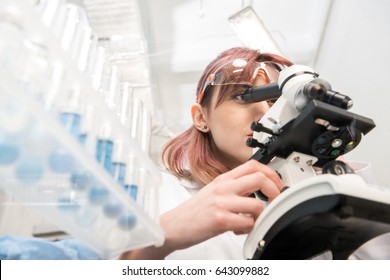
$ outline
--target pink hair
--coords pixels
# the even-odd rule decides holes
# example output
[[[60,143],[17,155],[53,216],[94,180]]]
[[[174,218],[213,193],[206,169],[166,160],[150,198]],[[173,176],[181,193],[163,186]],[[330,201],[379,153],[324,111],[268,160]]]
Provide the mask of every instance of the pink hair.
[[[216,147],[210,134],[204,133],[192,126],[181,134],[169,141],[164,148],[162,155],[162,160],[167,170],[178,178],[193,181],[202,186],[207,185],[219,175],[230,170],[215,158]],[[209,75],[222,65],[234,59],[241,58],[251,61],[268,61],[287,66],[293,65],[290,61],[283,57],[274,54],[260,53],[259,51],[241,47],[236,47],[222,52],[219,56],[209,63],[203,72],[197,85],[196,100],[199,100],[199,96]],[[210,109],[212,91],[211,86],[206,89],[201,106]],[[226,95],[219,93],[216,107]],[[219,92],[227,92],[230,90],[222,90]]]

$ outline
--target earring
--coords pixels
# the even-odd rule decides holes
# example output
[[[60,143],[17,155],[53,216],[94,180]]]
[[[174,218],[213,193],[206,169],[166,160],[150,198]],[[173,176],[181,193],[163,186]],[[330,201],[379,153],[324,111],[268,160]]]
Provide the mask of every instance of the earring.
[[[203,128],[203,130],[206,130],[208,127],[205,125]]]

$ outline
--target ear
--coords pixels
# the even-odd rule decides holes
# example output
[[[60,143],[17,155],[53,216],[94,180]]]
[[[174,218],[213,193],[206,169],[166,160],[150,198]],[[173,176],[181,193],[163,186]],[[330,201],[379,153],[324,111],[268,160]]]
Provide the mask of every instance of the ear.
[[[192,106],[191,110],[192,118],[194,126],[200,131],[204,133],[209,132],[209,128],[203,112],[202,113],[202,108],[200,104],[196,103]]]

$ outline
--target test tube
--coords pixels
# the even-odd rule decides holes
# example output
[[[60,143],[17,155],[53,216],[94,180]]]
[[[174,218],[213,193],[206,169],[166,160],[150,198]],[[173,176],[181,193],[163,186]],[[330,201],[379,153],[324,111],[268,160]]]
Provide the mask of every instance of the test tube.
[[[140,131],[141,132],[140,137],[140,142],[141,148],[148,156],[150,153],[150,148],[151,128],[151,116],[149,108],[143,107],[142,110],[141,128]]]
[[[112,172],[112,158],[113,146],[112,133],[112,129],[111,125],[107,122],[103,122],[99,128],[98,128],[96,148],[95,156],[97,161],[111,174]]]
[[[138,182],[138,194],[137,201],[145,210],[145,208],[147,205],[147,194],[149,190],[147,184],[147,171],[145,167],[143,166],[139,166],[136,171],[137,172]]]
[[[68,131],[77,139],[79,137],[80,133],[81,114],[84,106],[85,106],[83,92],[79,86],[75,85],[69,89],[65,96],[65,100],[63,102],[60,114],[60,121],[66,129]]]
[[[44,97],[48,90],[48,81],[50,80],[49,75],[49,53],[47,47],[44,43],[39,41],[38,39],[31,38],[23,40],[23,44],[26,50],[26,57],[21,70],[18,76],[21,91],[33,98],[42,104],[44,101]]]
[[[61,8],[64,4],[64,0],[45,0],[44,2],[40,1],[39,5],[42,23],[47,27],[51,27],[53,24],[56,18],[59,14]]]
[[[109,84],[108,88],[105,93],[105,100],[109,109],[113,111],[114,115],[115,114],[118,118],[120,113],[119,111],[120,107],[119,105],[120,89],[120,73],[118,68],[116,65],[112,65],[111,68],[110,75]]]
[[[123,185],[125,189],[133,199],[135,201],[137,201],[138,193],[139,190],[134,175],[136,175],[135,171],[135,167],[136,159],[134,155],[130,154],[127,159],[126,165],[124,165],[126,173],[124,178]],[[135,215],[129,211],[121,214],[118,218],[118,225],[121,229],[126,230],[130,230],[135,227],[137,223],[137,219]]]
[[[128,157],[126,166],[125,185],[125,189],[130,196],[135,200],[133,201],[138,201],[138,189],[139,189],[138,185],[138,181],[137,174],[138,165],[135,154],[129,154]]]
[[[91,27],[85,24],[81,24],[81,25],[78,31],[78,32],[82,34],[79,34],[80,38],[80,43],[77,48],[75,47],[73,53],[74,51],[74,54],[75,60],[80,71],[84,72],[86,71],[89,52],[90,50],[92,31]]]
[[[65,0],[65,2],[61,3],[59,6],[55,16],[51,24],[49,25],[48,25],[51,31],[54,38],[58,40],[58,42],[62,48],[62,42],[66,24],[69,19],[68,16],[68,7]],[[46,1],[51,3],[51,0]]]
[[[99,90],[102,84],[102,78],[105,62],[105,58],[106,52],[105,48],[99,46],[99,47],[96,48],[96,53],[95,55],[91,57],[91,61],[88,63],[90,64],[89,69],[92,82],[92,85],[95,90]]]
[[[158,190],[158,185],[156,181],[151,178],[150,179],[150,174],[148,170],[144,167],[141,167],[139,173],[140,171],[140,185],[142,185],[143,193],[142,192],[143,198],[143,209],[152,217],[157,220],[159,216],[159,201],[158,197],[159,195]]]
[[[64,22],[62,27],[59,27],[62,29],[60,35],[61,33],[61,39],[60,43],[63,50],[67,52],[71,48],[76,31],[76,29],[79,19],[79,7],[76,5],[69,3],[65,4],[63,9],[64,17]]]
[[[88,153],[92,155],[94,152],[94,148],[93,148],[96,142],[96,136],[94,133],[95,129],[95,125],[94,118],[96,114],[95,109],[93,105],[86,105],[85,108],[83,117],[80,124],[80,128],[78,137],[79,141],[85,148]]]
[[[119,139],[114,142],[113,150],[112,163],[112,175],[115,181],[119,184],[124,187],[125,185],[126,160],[125,159],[127,153],[126,152],[126,147],[124,141],[120,139]]]
[[[133,98],[132,116],[131,131],[131,135],[136,141],[139,145],[141,142],[141,137],[142,117],[142,111],[143,105],[142,101],[138,98]]]
[[[22,63],[24,63],[26,50],[23,46],[23,41],[25,37],[25,33],[23,25],[20,19],[20,15],[9,11],[0,11],[0,35],[2,39],[0,41],[0,67],[7,70],[12,76],[17,77],[19,74],[19,70],[22,66]]]
[[[133,94],[133,89],[128,82],[124,82],[122,85],[121,95],[120,110],[120,121],[123,126],[128,129],[130,129],[131,121]]]
[[[63,83],[64,77],[64,68],[62,64],[60,63],[55,63],[52,68],[51,77],[49,81],[48,89],[46,94],[44,98],[44,106],[46,110],[52,110],[56,99],[58,96],[59,91],[60,93],[61,84]]]
[[[90,48],[92,33],[92,29],[89,23],[88,18],[85,12],[82,8],[78,7],[78,16],[77,21],[72,40],[71,46],[69,50],[71,56],[75,63],[82,72],[86,70],[88,55],[89,50],[90,52]]]

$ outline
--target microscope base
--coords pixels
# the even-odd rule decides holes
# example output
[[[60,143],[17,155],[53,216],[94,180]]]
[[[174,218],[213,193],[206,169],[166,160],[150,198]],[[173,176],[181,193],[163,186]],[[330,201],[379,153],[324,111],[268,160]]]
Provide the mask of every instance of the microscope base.
[[[334,259],[346,259],[360,246],[374,237],[390,232],[390,192],[368,187],[361,177],[352,173],[339,176],[326,174],[307,179],[291,187],[270,203],[257,220],[254,228],[247,238],[244,248],[244,258],[249,259],[308,259],[327,251],[331,251]]]

